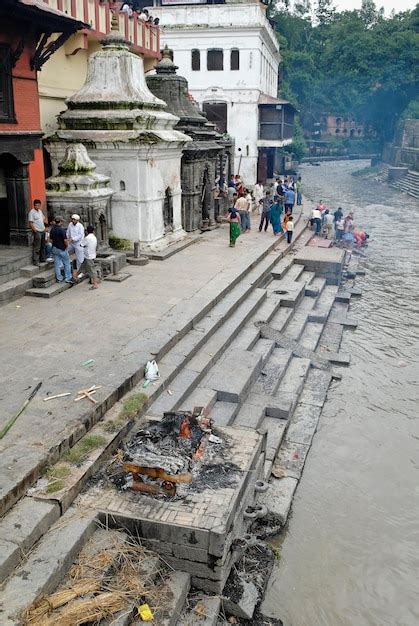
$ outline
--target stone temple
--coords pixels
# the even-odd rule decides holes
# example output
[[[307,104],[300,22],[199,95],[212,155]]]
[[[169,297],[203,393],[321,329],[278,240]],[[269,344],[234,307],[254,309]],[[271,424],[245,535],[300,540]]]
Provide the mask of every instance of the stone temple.
[[[46,147],[50,154],[54,175],[58,175],[58,165],[64,158],[67,147],[72,144],[83,144],[96,164],[98,173],[110,178],[110,187],[115,191],[111,204],[112,235],[139,242],[144,251],[158,251],[184,237],[186,233],[182,227],[180,166],[183,148],[191,141],[190,137],[175,128],[179,119],[166,110],[166,104],[150,92],[146,84],[142,59],[129,51],[129,44],[119,32],[113,30],[103,41],[103,48],[90,57],[86,81],[82,88],[66,101],[68,109],[59,116],[59,129],[47,139]]]
[[[216,131],[214,125],[208,122],[188,95],[188,81],[176,73],[177,67],[171,59],[170,51],[167,46],[163,51],[162,58],[155,68],[156,74],[147,76],[146,80],[149,88],[153,94],[167,103],[169,111],[180,119],[175,128],[191,137],[194,141],[184,146],[181,169],[182,189],[182,226],[187,231],[191,231],[211,225],[216,221],[220,211],[219,200],[216,196],[220,193],[220,182],[225,180],[224,168],[226,164],[226,159],[220,135]]]

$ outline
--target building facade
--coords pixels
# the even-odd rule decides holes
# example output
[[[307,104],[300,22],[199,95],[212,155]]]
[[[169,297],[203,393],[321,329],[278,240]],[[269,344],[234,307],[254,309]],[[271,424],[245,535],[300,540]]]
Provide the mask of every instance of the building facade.
[[[209,4],[196,0],[186,3],[176,3],[172,0],[158,0],[162,5],[150,9],[160,20],[162,42],[167,44],[173,51],[173,59],[182,75],[187,79],[190,92],[210,121],[214,123],[220,133],[227,133],[235,139],[235,172],[240,174],[248,185],[255,184],[258,174],[258,161],[263,158],[267,161],[266,174],[273,175],[275,156],[278,149],[292,142],[292,127],[284,126],[283,111],[289,104],[277,99],[278,81],[278,69],[280,57],[277,39],[266,17],[266,8],[260,1],[246,0],[239,3],[231,0],[221,4]],[[261,127],[264,123],[265,138],[261,134]],[[267,124],[271,124],[270,133],[266,130]]]
[[[90,28],[83,29],[68,38],[65,43],[44,66],[38,78],[41,121],[42,130],[47,133],[57,129],[57,116],[66,108],[65,101],[82,87],[86,79],[88,60],[91,55],[100,49],[100,42],[111,29],[112,16],[117,16],[119,31],[131,45],[131,51],[141,57],[146,71],[153,67],[160,55],[159,27],[139,20],[136,12],[130,17],[125,13],[118,13],[120,4],[111,0],[38,0],[47,4],[50,8],[63,11],[69,16],[88,24]]]
[[[0,4],[0,245],[28,245],[32,239],[28,223],[28,211],[34,199],[45,200],[45,184],[37,74],[46,62],[65,42],[74,32],[87,25],[35,0],[3,0]]]

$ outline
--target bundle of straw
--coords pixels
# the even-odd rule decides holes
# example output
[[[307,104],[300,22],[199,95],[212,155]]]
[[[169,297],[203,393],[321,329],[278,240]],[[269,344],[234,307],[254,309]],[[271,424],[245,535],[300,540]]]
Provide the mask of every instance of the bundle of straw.
[[[86,579],[78,582],[70,587],[57,592],[47,597],[42,597],[35,601],[25,612],[24,619],[24,624],[33,624],[52,611],[83,595],[100,590],[101,582],[90,579]]]
[[[56,612],[48,618],[42,621],[42,626],[79,626],[84,623],[95,622],[111,616],[120,611],[127,605],[127,596],[122,592],[104,592],[92,598],[71,603],[61,610]]]

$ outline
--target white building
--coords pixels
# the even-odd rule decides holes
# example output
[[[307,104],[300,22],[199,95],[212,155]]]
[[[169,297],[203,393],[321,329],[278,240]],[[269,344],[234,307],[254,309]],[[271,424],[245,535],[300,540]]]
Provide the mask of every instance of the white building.
[[[187,78],[190,92],[220,132],[226,132],[235,139],[235,172],[240,174],[247,184],[254,184],[257,178],[271,177],[280,166],[277,149],[291,142],[294,110],[286,101],[277,99],[278,71],[280,56],[277,39],[266,17],[266,7],[258,0],[229,0],[222,4],[206,4],[207,0],[157,0],[163,4],[150,9],[154,17],[160,17],[162,44],[167,44],[172,51],[180,74]]]

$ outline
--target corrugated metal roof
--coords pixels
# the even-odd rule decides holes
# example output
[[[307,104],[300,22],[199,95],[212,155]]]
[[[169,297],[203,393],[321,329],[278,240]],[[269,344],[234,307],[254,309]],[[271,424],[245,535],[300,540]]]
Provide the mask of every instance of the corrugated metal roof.
[[[270,96],[266,94],[260,94],[258,101],[258,104],[284,105],[286,104],[288,105],[296,110],[294,106],[288,101],[287,100],[274,97]]]

